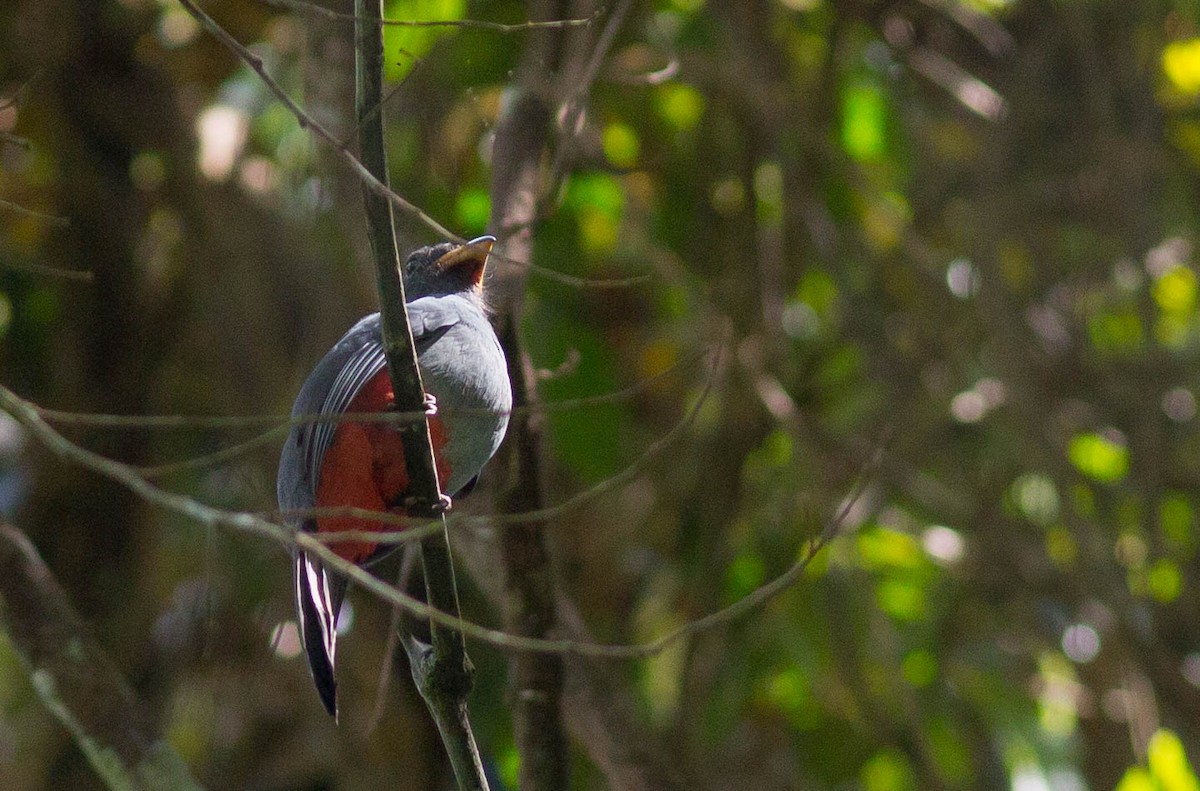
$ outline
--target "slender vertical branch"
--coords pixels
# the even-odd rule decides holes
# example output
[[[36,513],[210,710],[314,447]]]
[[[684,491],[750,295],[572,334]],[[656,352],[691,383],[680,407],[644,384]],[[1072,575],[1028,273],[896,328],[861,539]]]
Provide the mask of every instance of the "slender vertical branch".
[[[543,201],[542,164],[552,138],[554,109],[564,92],[563,84],[548,80],[547,73],[575,73],[561,62],[571,48],[562,29],[531,36],[522,58],[516,93],[499,122],[493,154],[492,224],[501,240],[501,250],[508,259],[532,261],[532,227]],[[562,717],[565,671],[563,657],[546,654],[523,654],[512,657],[514,737],[521,754],[520,786],[527,791],[557,791],[568,787],[569,751]],[[508,630],[524,636],[544,639],[559,628],[554,572],[545,535],[536,522],[513,524],[500,533],[500,552],[504,575],[504,616]],[[498,506],[505,513],[532,512],[543,505],[540,451],[542,430],[540,420],[524,419],[510,427],[508,449],[513,477],[499,497]],[[499,314],[499,335],[509,363],[515,405],[519,408],[537,401],[535,380],[517,330],[523,303],[524,272],[507,267],[492,288]],[[579,113],[584,97],[629,4],[622,1],[606,24],[571,95],[570,112]],[[566,4],[552,0],[529,2],[530,19],[551,18],[567,12]],[[560,176],[567,140],[549,180],[554,183]],[[587,56],[588,48],[576,47],[576,56]]]
[[[432,646],[426,646],[410,636],[405,640],[414,679],[439,729],[460,789],[487,789],[465,704],[472,686],[473,669],[466,653],[462,632],[431,621]],[[425,394],[407,312],[391,204],[381,193],[364,186],[363,195],[380,299],[383,341],[397,409],[405,412],[424,408]],[[382,100],[382,0],[356,0],[356,111],[361,163],[383,186],[389,183],[383,138],[383,113],[373,112]],[[440,514],[443,500],[438,481],[428,421],[408,422],[399,426],[409,479],[410,515],[432,519]],[[444,529],[421,542],[421,556],[429,604],[435,609],[458,616],[459,603],[447,537]]]
[[[532,34],[522,55],[516,93],[498,122],[493,153],[492,222],[505,258],[532,261],[532,226],[539,208],[541,164],[551,138],[555,87],[546,74],[556,72],[564,47],[564,31],[556,30]],[[523,791],[561,791],[569,788],[569,750],[561,715],[564,674],[563,657],[545,654],[518,654],[510,658],[514,738],[521,757],[519,782]],[[556,628],[555,583],[545,535],[537,523],[528,522],[511,525],[499,533],[499,552],[503,573],[502,612],[507,630],[527,637],[546,638]],[[512,475],[496,499],[502,513],[522,513],[542,508],[541,421],[527,416],[511,424],[505,450]],[[508,363],[515,405],[518,409],[536,401],[535,379],[518,332],[525,284],[525,271],[505,266],[490,286],[498,313],[498,332]],[[551,18],[565,10],[565,4],[547,0],[528,4],[531,18]]]
[[[568,788],[568,749],[560,714],[564,672],[562,657],[546,654],[520,654],[512,657],[511,682],[514,688],[514,738],[521,755],[520,786],[529,791],[551,791]],[[552,117],[545,100],[527,91],[512,103],[497,129],[495,167],[492,187],[495,228],[528,226],[537,204],[537,176]],[[522,636],[547,637],[556,625],[555,587],[544,533],[535,521],[511,525],[499,533],[501,561],[504,569],[504,616],[507,629]],[[511,426],[507,452],[514,456],[509,466],[516,473],[500,495],[499,506],[505,514],[534,511],[543,505],[540,461],[541,421],[526,416]],[[537,398],[528,360],[517,333],[521,300],[519,288],[514,287],[500,320],[500,338],[507,357],[516,407],[526,406]],[[505,255],[527,261],[533,248],[528,229],[502,243]]]

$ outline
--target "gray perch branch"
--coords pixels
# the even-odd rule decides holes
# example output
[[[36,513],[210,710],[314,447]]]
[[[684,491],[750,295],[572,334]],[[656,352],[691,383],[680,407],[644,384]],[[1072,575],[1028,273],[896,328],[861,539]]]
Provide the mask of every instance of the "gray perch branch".
[[[451,762],[458,786],[463,791],[488,788],[468,717],[467,699],[473,684],[473,668],[467,656],[463,634],[436,622],[431,622],[432,645],[424,645],[410,635],[404,641],[414,680],[434,719]],[[364,185],[363,195],[379,293],[384,347],[397,409],[403,413],[425,409],[425,396],[406,307],[391,201]],[[382,101],[382,4],[380,0],[356,0],[356,105],[361,163],[381,183],[388,186],[388,171],[383,139],[383,113],[376,111]],[[407,510],[414,517],[437,518],[442,512],[443,495],[440,491],[428,422],[405,422],[400,429],[413,503]],[[448,539],[444,528],[419,544],[429,605],[458,618],[460,610]]]

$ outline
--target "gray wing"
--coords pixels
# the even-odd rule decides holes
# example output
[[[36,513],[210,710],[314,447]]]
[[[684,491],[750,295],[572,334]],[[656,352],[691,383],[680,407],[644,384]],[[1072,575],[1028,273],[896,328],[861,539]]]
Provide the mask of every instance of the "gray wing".
[[[293,406],[292,417],[343,414],[364,385],[386,365],[378,313],[367,316],[350,329],[315,367],[303,385]],[[346,581],[303,552],[297,552],[294,558],[294,579],[299,631],[315,686],[327,711],[336,718],[337,714],[335,673],[336,621],[346,590]],[[314,507],[322,461],[337,428],[335,422],[316,422],[292,426],[282,452],[277,481],[277,493],[280,506],[284,511]],[[418,354],[436,340],[456,320],[450,312],[409,307]],[[316,531],[316,522],[312,519],[300,520],[299,530]]]
[[[383,346],[379,313],[374,313],[361,320],[345,334],[314,368],[302,387],[293,406],[292,417],[315,415],[336,415],[344,412],[364,385],[386,366],[386,358]],[[315,422],[293,426],[283,449],[277,481],[277,493],[281,510],[311,508],[315,503],[315,493],[324,456],[338,427],[335,422]],[[457,313],[431,298],[423,298],[409,304],[409,318],[419,355],[460,320]]]

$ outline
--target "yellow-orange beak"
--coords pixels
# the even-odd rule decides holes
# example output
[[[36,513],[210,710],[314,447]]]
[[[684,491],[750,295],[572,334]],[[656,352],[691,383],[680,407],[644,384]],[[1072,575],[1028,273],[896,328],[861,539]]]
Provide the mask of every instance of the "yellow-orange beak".
[[[481,236],[453,249],[435,261],[435,266],[444,271],[461,268],[469,275],[470,279],[476,286],[481,285],[488,257],[496,239],[492,236]]]

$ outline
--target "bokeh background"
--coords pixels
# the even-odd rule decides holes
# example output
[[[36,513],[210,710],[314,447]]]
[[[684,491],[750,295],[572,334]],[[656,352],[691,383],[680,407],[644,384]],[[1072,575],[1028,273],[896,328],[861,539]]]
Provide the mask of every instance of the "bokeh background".
[[[693,789],[1191,791],[1200,788],[1200,623],[1197,239],[1200,222],[1200,9],[1195,3],[1112,0],[638,0],[566,119],[543,162],[549,189],[533,232],[534,264],[588,281],[637,278],[620,288],[528,273],[520,327],[546,403],[634,388],[624,397],[545,413],[545,500],[558,503],[637,463],[632,480],[546,522],[558,583],[598,640],[644,642],[740,598],[789,567],[860,481],[863,493],[799,583],[734,624],[697,634],[648,660],[612,664],[613,679]],[[172,0],[15,0],[0,7],[0,383],[45,407],[91,414],[283,415],[310,366],[375,299],[356,181],[243,66]],[[344,717],[337,727],[323,713],[289,635],[291,593],[286,549],[258,537],[199,526],[47,453],[0,416],[0,514],[28,533],[173,746],[207,787],[224,789],[445,788],[441,747],[400,661],[380,693],[389,610],[360,594],[339,657]],[[395,190],[464,237],[488,230],[495,127],[533,33],[464,28],[388,28],[388,143]],[[352,30],[345,22],[253,0],[213,0],[204,7],[318,118],[349,138],[353,93]],[[102,787],[68,735],[43,707],[11,651],[0,646],[0,787],[14,791]],[[278,446],[267,443],[213,465],[147,470],[158,484],[226,509],[270,511]],[[82,446],[148,468],[209,454],[255,436],[252,430],[89,428],[60,424]],[[480,677],[471,710],[497,788],[517,787],[507,655],[473,642]],[[548,9],[504,0],[387,0],[388,17],[520,22]],[[569,40],[586,56],[611,9],[582,2],[550,4],[553,18],[597,17]],[[615,788],[580,737],[572,742],[573,788]],[[496,625],[495,602],[462,563],[465,614]],[[417,221],[399,218],[406,246],[435,240]],[[499,469],[465,508],[488,514]],[[566,101],[572,74],[546,73]],[[472,554],[487,554],[489,530],[475,530]]]

